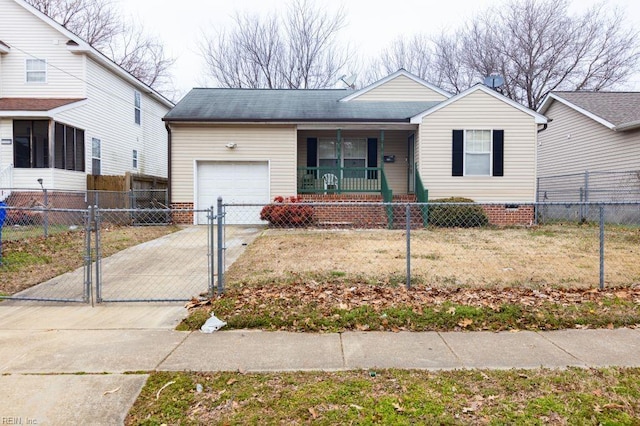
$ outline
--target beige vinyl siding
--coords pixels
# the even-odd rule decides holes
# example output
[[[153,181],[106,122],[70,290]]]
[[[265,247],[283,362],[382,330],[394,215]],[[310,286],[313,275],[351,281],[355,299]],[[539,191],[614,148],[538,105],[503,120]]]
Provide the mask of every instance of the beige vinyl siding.
[[[270,183],[270,197],[296,195],[296,130],[294,126],[267,125],[254,125],[248,124],[238,125],[182,124],[171,123],[172,135],[172,174],[171,179],[172,203],[195,202],[194,183],[196,161],[269,161]],[[226,143],[237,143],[236,149],[226,148]]]
[[[383,159],[383,155],[395,155],[396,159],[394,163],[385,163],[384,166],[385,175],[394,194],[406,194],[408,190],[408,179],[407,158],[408,150],[407,140],[412,131],[385,130],[384,135],[384,154],[381,150],[381,139],[379,130],[363,131],[350,131],[346,130],[342,132],[342,139],[355,138],[376,138],[378,141],[378,168]],[[307,153],[307,137],[328,138],[337,138],[337,131],[320,131],[306,130],[298,132],[298,166],[302,167],[306,166]]]
[[[91,156],[92,138],[101,139],[101,175],[122,175],[128,172],[166,177],[168,168],[168,138],[162,117],[168,112],[168,108],[144,93],[141,93],[141,125],[136,124],[134,118],[134,93],[137,89],[132,85],[124,81],[91,59],[87,58],[87,77],[91,83],[88,87],[88,101],[84,106],[56,115],[56,120],[85,130],[85,161],[87,173],[91,173]],[[132,158],[134,148],[139,153],[139,165],[138,169],[133,169]]]
[[[395,78],[351,100],[354,101],[422,101],[426,102],[433,101],[442,101],[447,99],[445,96],[403,75],[400,75]]]
[[[4,97],[54,97],[81,98],[85,96],[83,79],[84,75],[83,66],[83,55],[77,55],[68,51],[66,44],[68,40],[63,35],[12,0],[0,0],[0,40],[11,46],[10,52],[2,56],[2,67],[0,77],[0,94]],[[47,83],[26,83],[25,72],[25,59],[34,58],[47,60]]]
[[[429,191],[430,199],[455,196],[472,198],[477,201],[490,202],[531,202],[535,200],[535,165],[537,126],[534,121],[533,117],[500,100],[480,91],[476,91],[429,115],[425,116],[420,127],[420,151],[419,170],[425,186]],[[470,176],[452,177],[452,133],[453,129],[470,130],[475,129],[504,130],[504,177],[474,177]]]
[[[576,173],[582,173],[586,171],[627,171],[640,169],[640,130],[635,130],[623,132],[616,132],[567,106],[555,100],[545,114],[551,121],[547,129],[539,134],[538,163],[538,177],[543,177]]]

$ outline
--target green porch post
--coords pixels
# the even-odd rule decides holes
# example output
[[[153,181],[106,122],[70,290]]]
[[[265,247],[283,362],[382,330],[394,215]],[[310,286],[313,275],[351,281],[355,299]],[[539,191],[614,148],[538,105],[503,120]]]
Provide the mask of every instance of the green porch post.
[[[383,172],[384,172],[384,130],[381,130],[380,133],[380,142],[381,140],[380,147],[380,167]]]
[[[339,194],[341,193],[342,173],[341,150],[341,144],[342,140],[341,135],[341,128],[337,129],[337,156],[338,174],[338,178],[337,193]]]

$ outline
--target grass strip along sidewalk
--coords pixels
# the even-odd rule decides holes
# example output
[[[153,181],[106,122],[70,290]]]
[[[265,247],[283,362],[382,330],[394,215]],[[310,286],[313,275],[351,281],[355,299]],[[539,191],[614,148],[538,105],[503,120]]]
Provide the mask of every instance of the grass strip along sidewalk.
[[[575,328],[603,328],[636,327],[640,325],[640,286],[605,290],[543,288],[539,289],[513,288],[482,289],[478,288],[438,289],[420,286],[409,289],[399,285],[362,283],[357,281],[328,279],[322,282],[302,279],[285,285],[266,284],[231,288],[223,295],[204,302],[194,303],[190,315],[179,325],[178,330],[197,330],[212,313],[227,323],[226,329],[239,329],[246,328],[303,332],[337,332],[351,330],[411,331],[552,330]]]
[[[331,425],[354,424],[452,424],[522,424],[634,425],[640,418],[640,368],[585,369],[571,368],[561,371],[544,369],[497,371],[468,370],[434,372],[389,370],[373,371],[283,373],[273,374],[159,372],[152,373],[126,420],[126,424],[197,424],[220,425],[269,424],[311,424]]]

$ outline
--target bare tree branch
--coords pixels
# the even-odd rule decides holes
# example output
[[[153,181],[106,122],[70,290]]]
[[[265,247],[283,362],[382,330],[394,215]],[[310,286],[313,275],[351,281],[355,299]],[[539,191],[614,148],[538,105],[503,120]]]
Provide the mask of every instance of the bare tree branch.
[[[103,53],[135,77],[156,90],[171,91],[173,86],[170,70],[175,60],[166,56],[163,45],[158,38],[148,35],[138,26],[131,21],[123,18],[117,9],[113,0],[24,0],[50,17]]]
[[[216,84],[226,87],[271,88],[321,88],[333,86],[349,59],[349,50],[338,46],[336,36],[344,26],[344,13],[340,10],[334,15],[326,14],[310,0],[292,0],[285,16],[280,18],[274,14],[265,17],[248,13],[235,15],[233,29],[204,35],[200,47],[201,54],[205,61],[208,75],[214,79]]]
[[[626,28],[623,12],[607,9],[605,3],[597,4],[580,15],[569,15],[569,0],[509,0],[476,16],[450,36],[443,34],[429,40],[423,37],[420,46],[395,43],[380,55],[384,66],[412,63],[413,56],[430,56],[427,71],[416,66],[409,70],[447,90],[459,92],[492,73],[499,73],[506,79],[502,89],[503,94],[535,110],[551,90],[600,90],[613,88],[627,80],[637,68],[639,57],[638,31]]]

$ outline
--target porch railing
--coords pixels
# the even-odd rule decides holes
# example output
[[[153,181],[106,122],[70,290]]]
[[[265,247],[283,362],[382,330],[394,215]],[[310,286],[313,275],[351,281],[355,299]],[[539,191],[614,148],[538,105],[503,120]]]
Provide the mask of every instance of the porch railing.
[[[416,200],[418,203],[428,203],[428,190],[425,188],[418,170],[415,170],[415,186]],[[420,207],[423,224],[426,227],[428,223],[428,217],[429,213],[428,206],[424,204]]]
[[[393,208],[390,204],[393,200],[393,195],[392,191],[389,186],[383,170],[381,176],[381,191],[384,203],[386,204],[385,207],[387,219],[388,226],[389,230],[393,228],[393,223],[394,219],[393,212]]]
[[[327,167],[298,167],[297,178],[298,193],[303,194],[316,193],[329,194],[352,193],[381,193],[383,189],[382,184],[383,170],[380,168],[349,168]]]

